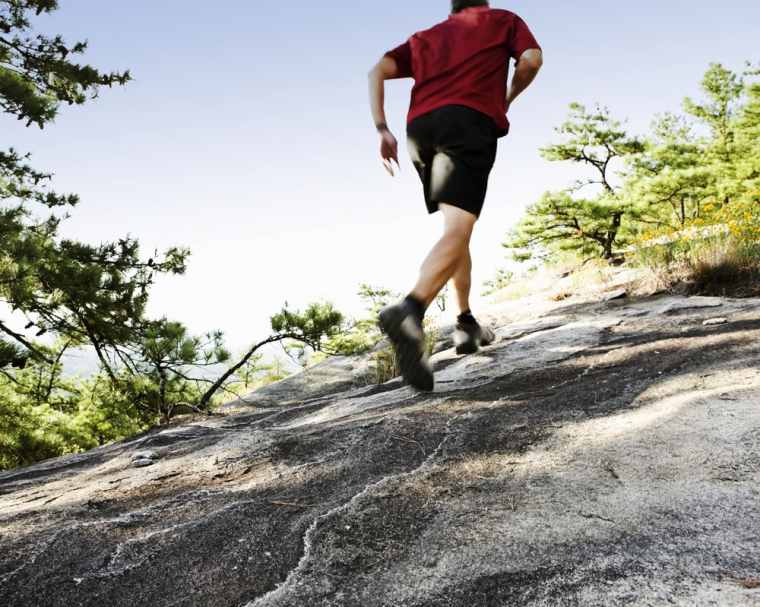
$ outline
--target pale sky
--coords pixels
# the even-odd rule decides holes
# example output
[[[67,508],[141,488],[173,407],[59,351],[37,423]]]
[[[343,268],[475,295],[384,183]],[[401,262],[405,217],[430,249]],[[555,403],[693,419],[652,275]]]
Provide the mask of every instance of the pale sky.
[[[383,52],[448,16],[448,0],[326,2],[297,0],[285,3],[242,0],[137,0],[121,3],[98,0],[62,0],[57,14],[39,19],[40,30],[90,42],[87,61],[104,69],[130,69],[136,79],[124,88],[103,91],[99,99],[83,107],[63,108],[57,121],[43,131],[3,118],[3,145],[33,153],[33,166],[54,172],[57,191],[78,193],[83,200],[63,229],[65,235],[91,242],[113,240],[128,233],[139,238],[146,254],[178,244],[192,248],[187,275],[159,281],[153,292],[149,313],[183,321],[195,333],[221,328],[235,351],[269,334],[269,318],[286,300],[297,308],[317,300],[329,300],[351,315],[361,310],[356,291],[361,281],[406,292],[412,288],[421,261],[441,231],[441,215],[428,216],[405,146],[404,127],[411,79],[389,84],[387,117],[402,146],[402,174],[391,180],[382,167],[367,102],[367,72]],[[760,4],[755,0],[702,1],[652,0],[628,3],[581,1],[495,2],[493,6],[515,11],[526,20],[545,50],[545,66],[536,83],[511,109],[512,133],[502,141],[487,200],[473,239],[475,292],[503,263],[502,240],[526,207],[548,189],[562,187],[573,179],[573,170],[542,161],[537,148],[550,142],[571,101],[604,103],[638,132],[645,131],[655,113],[678,110],[684,95],[698,95],[698,83],[709,62],[718,61],[734,69],[759,58]]]

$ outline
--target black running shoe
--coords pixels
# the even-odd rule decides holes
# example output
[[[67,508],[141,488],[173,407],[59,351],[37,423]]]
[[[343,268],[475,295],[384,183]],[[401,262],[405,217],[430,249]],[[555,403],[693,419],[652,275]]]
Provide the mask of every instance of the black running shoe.
[[[408,384],[421,391],[434,391],[434,376],[425,348],[425,336],[421,321],[407,302],[403,301],[386,307],[379,314],[378,324],[382,332],[388,336],[394,347],[403,377]]]
[[[487,346],[494,342],[495,338],[494,332],[488,327],[481,326],[477,321],[473,322],[464,322],[460,320],[457,323],[453,338],[456,348],[457,355],[470,354],[477,352],[481,346]]]

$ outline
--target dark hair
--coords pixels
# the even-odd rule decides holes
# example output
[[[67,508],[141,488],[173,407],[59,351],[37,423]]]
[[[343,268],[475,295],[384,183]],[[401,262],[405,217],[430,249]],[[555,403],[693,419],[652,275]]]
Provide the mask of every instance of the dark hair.
[[[452,0],[452,13],[457,13],[465,9],[470,7],[483,6],[487,6],[490,2],[487,0]]]

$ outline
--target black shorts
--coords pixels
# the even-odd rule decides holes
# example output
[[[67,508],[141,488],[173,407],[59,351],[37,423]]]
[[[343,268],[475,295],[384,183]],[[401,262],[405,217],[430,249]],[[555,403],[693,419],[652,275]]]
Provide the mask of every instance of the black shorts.
[[[449,105],[437,109],[416,118],[407,125],[407,140],[410,156],[422,182],[427,209],[430,214],[438,211],[438,203],[446,203],[461,208],[479,217],[481,213],[486,194],[489,176],[496,157],[498,138],[503,134],[490,116],[462,105]]]

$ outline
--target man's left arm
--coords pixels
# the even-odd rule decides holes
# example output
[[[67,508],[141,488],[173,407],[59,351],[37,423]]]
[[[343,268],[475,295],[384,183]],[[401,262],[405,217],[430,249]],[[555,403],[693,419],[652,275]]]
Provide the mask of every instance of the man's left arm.
[[[517,63],[507,97],[507,111],[518,96],[527,89],[536,77],[543,64],[543,52],[539,49],[527,49],[520,57]]]
[[[518,96],[527,89],[536,77],[543,64],[543,51],[524,20],[519,17],[515,17],[508,41],[510,55],[517,61],[511,85],[506,99],[507,111]]]

